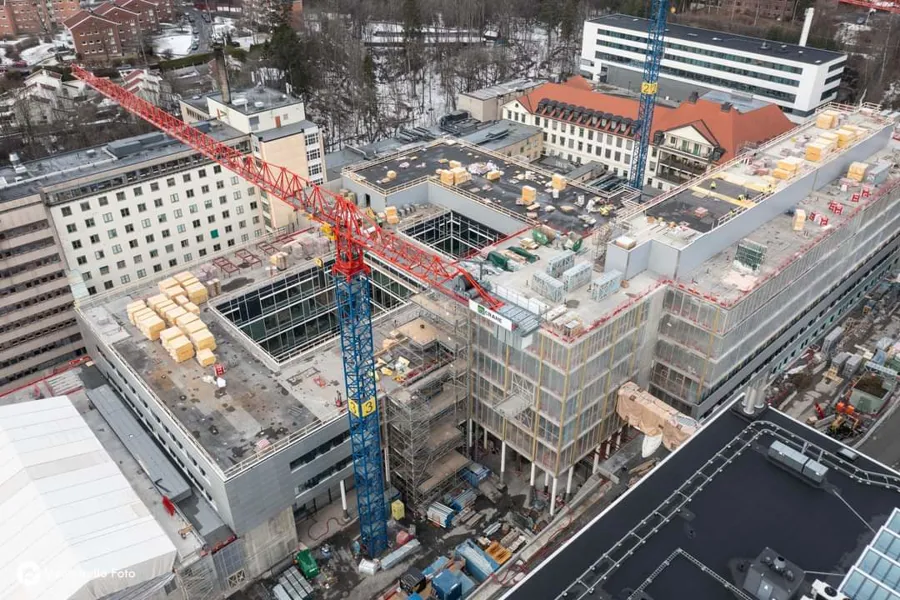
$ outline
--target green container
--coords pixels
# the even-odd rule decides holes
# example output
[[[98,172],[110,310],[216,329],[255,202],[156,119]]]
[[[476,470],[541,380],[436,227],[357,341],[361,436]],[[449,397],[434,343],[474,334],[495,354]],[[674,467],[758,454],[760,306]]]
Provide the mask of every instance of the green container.
[[[509,259],[501,254],[494,251],[490,251],[487,257],[490,262],[494,265],[505,270],[509,271]]]
[[[300,569],[305,578],[310,581],[319,574],[319,568],[315,559],[309,549],[299,551],[295,556],[294,560]]]
[[[524,258],[527,262],[532,263],[536,262],[539,258],[539,257],[519,247],[511,247],[507,249],[513,253]]]
[[[534,241],[541,245],[546,245],[549,243],[549,239],[547,235],[542,231],[538,229],[534,229],[532,232],[532,237]]]

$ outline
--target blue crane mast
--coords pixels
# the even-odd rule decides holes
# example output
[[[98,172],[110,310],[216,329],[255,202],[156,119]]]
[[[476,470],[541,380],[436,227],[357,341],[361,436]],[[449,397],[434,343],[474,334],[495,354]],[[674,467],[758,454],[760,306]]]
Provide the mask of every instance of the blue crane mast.
[[[652,129],[653,113],[657,96],[660,65],[664,51],[664,40],[667,20],[668,6],[668,0],[651,0],[645,61],[643,69],[639,110],[637,126],[637,147],[632,156],[631,175],[629,182],[631,186],[639,190],[643,189],[643,180],[650,144]]]

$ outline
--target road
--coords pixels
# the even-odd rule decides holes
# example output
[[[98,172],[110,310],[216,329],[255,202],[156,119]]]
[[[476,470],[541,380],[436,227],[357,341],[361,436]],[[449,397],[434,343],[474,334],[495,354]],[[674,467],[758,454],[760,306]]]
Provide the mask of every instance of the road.
[[[211,42],[212,28],[211,24],[203,20],[201,11],[191,6],[184,7],[185,17],[193,18],[194,22],[191,25],[194,33],[199,34],[198,42],[199,46],[196,50],[192,51],[191,54],[196,54],[209,52],[211,48]]]

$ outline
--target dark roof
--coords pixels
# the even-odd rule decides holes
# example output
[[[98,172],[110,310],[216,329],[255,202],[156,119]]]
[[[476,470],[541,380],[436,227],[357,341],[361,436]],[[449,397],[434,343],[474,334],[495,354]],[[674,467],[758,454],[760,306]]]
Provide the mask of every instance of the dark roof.
[[[666,29],[666,39],[675,38],[693,43],[700,43],[738,51],[749,52],[781,60],[787,60],[811,64],[824,64],[847,56],[842,53],[783,43],[724,32],[685,26],[669,23]],[[590,19],[591,22],[646,33],[648,29],[648,20],[621,14],[613,14]],[[764,42],[767,47],[762,49]]]
[[[253,132],[254,136],[261,141],[265,142],[302,133],[308,130],[316,128],[316,124],[306,120],[302,120],[287,125],[257,132]]]
[[[852,464],[836,454],[844,445],[768,407],[753,421],[733,409],[725,410],[559,549],[505,596],[513,600],[552,600],[568,590],[567,600],[625,598],[639,588],[655,600],[692,598],[734,600],[726,585],[743,586],[738,561],[753,561],[767,546],[807,571],[845,574],[900,501],[900,475],[861,455]],[[829,467],[825,484],[819,488],[767,458],[767,449],[776,438],[796,448],[808,442],[806,454]],[[806,583],[818,578],[837,588],[842,576],[807,575]],[[644,538],[641,545],[632,533]]]

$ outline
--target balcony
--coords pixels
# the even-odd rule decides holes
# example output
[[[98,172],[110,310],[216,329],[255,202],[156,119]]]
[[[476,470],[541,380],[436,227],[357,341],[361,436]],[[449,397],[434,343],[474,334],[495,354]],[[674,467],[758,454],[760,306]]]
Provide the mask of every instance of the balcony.
[[[704,174],[707,167],[707,163],[699,160],[687,160],[671,154],[661,153],[660,156],[659,164],[668,168],[668,169],[678,171],[690,175],[692,178]]]

